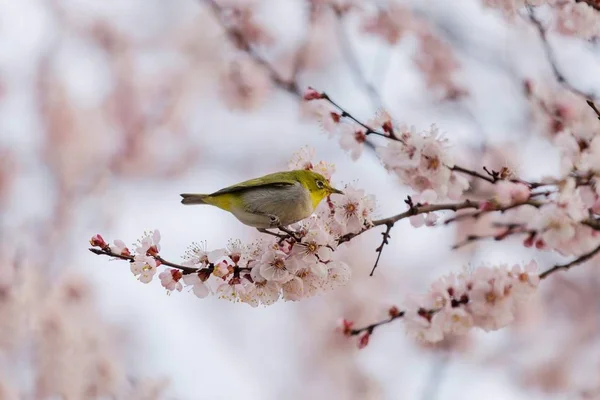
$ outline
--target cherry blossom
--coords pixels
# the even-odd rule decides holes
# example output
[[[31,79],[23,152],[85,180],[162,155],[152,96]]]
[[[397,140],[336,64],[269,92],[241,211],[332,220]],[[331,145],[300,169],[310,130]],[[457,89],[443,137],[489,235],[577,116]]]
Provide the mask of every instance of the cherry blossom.
[[[523,267],[518,265],[512,267],[501,265],[495,267],[481,266],[470,272],[466,272],[456,275],[452,274],[441,278],[433,283],[428,293],[421,296],[413,296],[406,301],[406,312],[404,317],[407,331],[416,338],[428,342],[439,342],[448,334],[460,335],[468,332],[471,328],[478,327],[486,331],[499,329],[509,324],[514,318],[515,310],[526,302],[534,294],[539,282],[536,263],[532,261]]]
[[[187,287],[191,287],[192,290],[195,295],[200,298],[206,298],[210,293],[210,289],[203,281],[200,277],[198,273],[183,275],[183,281]]]
[[[165,287],[168,291],[172,291],[176,290],[178,291],[182,291],[183,287],[180,281],[183,276],[180,270],[174,269],[167,269],[159,274],[159,278],[163,287]]]
[[[404,183],[408,185],[419,193],[429,189],[435,191],[440,199],[444,199],[450,197],[455,199],[463,193],[469,186],[468,182],[464,176],[458,175],[450,169],[454,166],[454,160],[448,150],[447,140],[440,135],[438,128],[434,125],[431,129],[422,133],[417,133],[415,129],[401,128],[400,141],[389,141],[386,147],[378,147],[378,152],[387,169],[396,173]]]
[[[370,219],[373,208],[373,198],[365,194],[364,190],[360,189],[356,189],[348,185],[344,190],[344,195],[336,196],[332,201],[334,208],[334,218],[338,229],[341,235],[348,233],[355,233],[360,231],[365,225],[370,223]]]

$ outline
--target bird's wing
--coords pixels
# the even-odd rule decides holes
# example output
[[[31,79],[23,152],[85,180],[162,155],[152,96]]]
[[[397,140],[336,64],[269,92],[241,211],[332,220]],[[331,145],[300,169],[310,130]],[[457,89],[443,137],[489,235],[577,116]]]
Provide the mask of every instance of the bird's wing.
[[[234,193],[256,188],[275,188],[282,187],[280,188],[290,187],[296,184],[297,182],[289,176],[289,173],[283,172],[279,172],[263,176],[265,177],[248,180],[222,189],[211,194],[211,196]],[[263,182],[266,180],[270,181],[267,183]]]

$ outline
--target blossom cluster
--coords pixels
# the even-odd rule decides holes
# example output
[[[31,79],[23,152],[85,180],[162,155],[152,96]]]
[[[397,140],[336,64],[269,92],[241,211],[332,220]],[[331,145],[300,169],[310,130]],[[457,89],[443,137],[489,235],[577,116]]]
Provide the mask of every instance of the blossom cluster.
[[[447,140],[441,135],[437,126],[432,125],[430,129],[418,133],[415,128],[407,129],[402,129],[398,141],[389,141],[387,146],[378,148],[378,153],[387,169],[396,173],[403,183],[409,186],[420,194],[429,190],[435,192],[428,195],[431,200],[451,199],[456,200],[460,198],[463,192],[469,188],[469,182],[464,176],[452,171],[454,160],[448,148]]]
[[[532,261],[524,266],[514,266],[502,265],[493,267],[481,266],[473,271],[445,276],[434,282],[426,294],[408,299],[404,316],[407,331],[412,335],[427,342],[437,342],[443,340],[446,335],[461,335],[476,326],[487,331],[496,330],[506,326],[514,319],[515,310],[527,301],[535,292],[539,282],[536,263]]]
[[[341,147],[350,153],[355,161],[362,153],[368,135],[375,134],[389,139],[387,145],[377,149],[379,156],[387,169],[396,173],[402,182],[410,187],[430,201],[450,199],[457,200],[469,186],[469,180],[452,170],[455,164],[447,142],[435,124],[427,130],[418,133],[414,127],[397,126],[387,112],[381,112],[365,124],[359,122],[330,100],[327,95],[308,87],[303,98],[310,103],[312,110],[326,132],[339,135]]]
[[[350,267],[338,259],[336,250],[341,236],[358,233],[369,227],[375,206],[375,197],[365,194],[363,190],[347,185],[344,190],[344,195],[338,195],[321,204],[312,216],[291,226],[291,234],[275,234],[272,240],[260,239],[245,245],[239,240],[231,241],[227,247],[210,251],[206,249],[206,244],[192,244],[184,256],[184,261],[179,265],[167,262],[161,257],[160,234],[158,230],[145,234],[130,250],[120,239],[109,244],[98,234],[89,241],[92,245],[115,257],[130,261],[131,272],[142,283],[150,283],[157,273],[163,287],[170,292],[188,289],[201,299],[213,293],[222,298],[244,302],[254,306],[261,304],[269,305],[281,298],[293,301],[312,296],[318,292],[344,284],[350,279]],[[320,172],[330,179],[335,167],[325,162],[313,163],[314,150],[305,147],[295,155],[290,163],[290,169],[303,168]],[[160,267],[165,267],[163,271],[159,273]]]

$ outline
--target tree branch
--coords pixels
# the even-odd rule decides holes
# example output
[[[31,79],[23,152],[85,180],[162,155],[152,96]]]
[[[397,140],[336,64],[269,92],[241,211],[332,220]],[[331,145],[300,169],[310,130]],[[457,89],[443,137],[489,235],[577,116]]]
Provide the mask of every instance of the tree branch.
[[[384,246],[389,243],[389,239],[391,238],[390,233],[391,230],[394,224],[395,223],[388,223],[386,226],[386,231],[382,233],[383,237],[381,245],[375,250],[378,254],[374,265],[371,271],[369,276],[373,276],[374,272],[378,265]]]
[[[375,329],[381,326],[392,322],[405,316],[406,312],[405,310],[399,310],[393,307],[394,312],[390,313],[390,317],[363,327],[351,329],[345,333],[349,336],[355,336],[364,333],[371,336]],[[556,265],[543,273],[539,274],[539,278],[543,280],[554,273],[561,270],[567,270],[575,266],[588,261],[600,252],[600,245],[591,251],[580,256],[569,263]],[[467,304],[469,300],[465,299],[466,300],[460,300],[452,304],[452,308],[462,304]],[[419,312],[433,315],[440,310],[419,310]]]
[[[254,50],[251,44],[243,34],[242,32],[237,29],[228,26],[223,19],[223,14],[224,8],[218,4],[215,0],[198,0],[207,4],[215,16],[215,17],[233,43],[235,43],[255,61],[264,68],[268,72],[271,79],[275,84],[289,93],[294,95],[297,97],[301,97],[302,93],[296,81],[294,80],[295,76],[290,80],[284,79],[269,62]]]
[[[360,67],[359,61],[356,56],[353,50],[344,28],[343,12],[335,7],[332,7],[333,11],[337,18],[337,22],[336,31],[342,54],[354,78],[358,85],[363,87],[369,98],[375,110],[382,108],[383,104],[381,97],[375,87],[369,82],[367,80]]]
[[[548,41],[547,32],[541,21],[536,17],[533,7],[528,5],[527,8],[528,17],[537,30],[542,43],[544,52],[554,75],[558,83],[566,89],[591,101],[597,99],[597,95],[592,92],[586,92],[571,85],[559,68],[554,52]]]
[[[589,252],[584,254],[570,262],[566,264],[556,265],[548,270],[544,272],[539,275],[540,279],[544,279],[556,272],[560,270],[567,270],[577,265],[584,263],[592,258],[600,252],[600,245]]]
[[[343,236],[338,239],[338,245],[349,241],[365,232],[378,226],[385,225],[387,226],[392,225],[401,220],[412,216],[431,212],[447,210],[456,211],[463,209],[476,208],[480,208],[480,202],[470,200],[466,200],[459,203],[451,203],[424,205],[417,203],[404,212],[384,219],[376,220],[372,221],[371,225],[367,226],[357,233],[351,233]]]
[[[101,249],[99,248],[89,248],[89,251],[97,255],[103,255],[124,260],[131,262],[134,262],[134,256],[128,255],[130,256],[115,253],[110,250],[110,248]],[[187,275],[193,273],[198,272],[199,269],[188,267],[170,262],[157,255],[153,258],[161,263],[160,264],[173,268],[181,270],[183,274]]]

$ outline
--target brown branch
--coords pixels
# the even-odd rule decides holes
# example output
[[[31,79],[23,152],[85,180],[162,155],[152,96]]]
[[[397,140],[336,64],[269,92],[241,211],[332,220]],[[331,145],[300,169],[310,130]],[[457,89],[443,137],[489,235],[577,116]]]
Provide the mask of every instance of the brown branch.
[[[375,329],[381,326],[392,322],[405,316],[406,312],[405,310],[401,311],[394,308],[395,312],[390,314],[389,318],[380,321],[360,328],[350,329],[345,333],[349,336],[355,336],[364,333],[368,335],[372,334]],[[543,280],[555,272],[562,270],[567,270],[575,266],[588,261],[600,252],[600,245],[589,252],[582,255],[567,264],[559,264],[540,274],[539,273],[539,278]],[[469,300],[467,296],[463,299],[457,300],[453,300],[452,307],[456,307],[462,304],[467,304]],[[419,310],[420,313],[432,315],[440,310]]]
[[[583,263],[589,260],[593,257],[600,252],[600,246],[599,246],[589,252],[582,255],[567,264],[557,265],[544,272],[539,275],[540,279],[545,279],[550,275],[560,270],[567,270],[575,266]]]
[[[369,98],[374,109],[379,109],[383,107],[383,102],[376,88],[369,82],[367,80],[360,67],[359,61],[353,50],[344,28],[343,12],[335,7],[332,8],[337,19],[336,31],[342,54],[354,78],[358,85],[363,87]]]
[[[536,16],[533,7],[527,6],[528,17],[537,30],[542,43],[544,52],[549,63],[553,74],[558,83],[566,89],[589,100],[593,100],[597,99],[597,95],[592,92],[586,92],[571,85],[559,68],[554,52],[548,41],[547,32],[541,21]]]
[[[488,239],[492,239],[495,241],[499,241],[503,240],[507,237],[513,235],[527,233],[531,234],[531,231],[524,230],[522,226],[513,224],[514,225],[508,225],[503,232],[486,235],[469,235],[462,241],[456,244],[451,248],[454,250],[463,247],[471,243],[482,240]]]
[[[472,208],[480,208],[480,202],[470,200],[466,200],[459,203],[450,203],[440,204],[422,205],[418,203],[405,212],[383,219],[372,221],[370,225],[355,233],[346,234],[338,239],[338,245],[347,242],[369,230],[375,227],[384,225],[389,226],[401,220],[412,216],[431,212],[447,210],[451,211],[455,211]]]
[[[444,224],[448,225],[447,224],[468,218],[472,218],[476,219],[481,217],[482,215],[497,211],[503,213],[509,210],[520,207],[526,205],[530,205],[534,207],[538,208],[545,204],[545,203],[538,201],[532,200],[528,200],[520,203],[515,203],[508,206],[492,208],[492,209],[481,210],[473,213],[468,213],[456,216],[444,221]]]
[[[224,8],[218,4],[215,0],[200,0],[209,6],[215,17],[231,41],[236,44],[245,52],[257,63],[263,67],[268,72],[271,79],[275,84],[287,92],[296,96],[297,97],[301,97],[302,93],[295,79],[295,76],[290,80],[283,78],[272,65],[268,61],[255,51],[251,44],[241,31],[233,27],[228,27],[223,18]]]
[[[386,226],[386,231],[382,233],[383,237],[381,245],[375,250],[378,254],[374,265],[371,271],[369,276],[373,276],[374,272],[378,265],[384,246],[389,243],[389,239],[391,238],[390,233],[391,230],[394,224],[395,223],[388,223]]]
[[[365,129],[365,135],[375,135],[383,137],[392,140],[397,141],[401,141],[393,132],[389,134],[376,130],[365,123],[356,118],[351,114],[334,101],[324,92],[320,94],[322,99],[327,101],[341,112],[341,117],[348,118],[353,121],[357,124]]]
[[[112,252],[109,248],[104,249],[96,248],[89,248],[88,250],[97,255],[103,255],[124,260],[131,262],[134,262],[134,256],[128,255],[123,255]],[[188,267],[170,262],[157,255],[153,258],[161,263],[160,264],[168,266],[172,268],[178,269],[182,271],[185,275],[194,273],[200,271],[195,268]]]
[[[355,336],[360,334],[364,332],[368,334],[372,334],[375,329],[380,326],[393,322],[394,320],[402,318],[405,314],[405,311],[400,311],[390,316],[388,319],[387,319],[356,329],[352,329],[347,333],[351,336]]]
[[[454,166],[450,168],[453,171],[459,172],[468,175],[481,179],[490,183],[494,184],[497,180],[490,176],[487,176],[475,171],[471,170],[458,166]]]
[[[600,111],[597,107],[594,102],[588,99],[587,98],[586,102],[593,110],[596,114],[598,118],[599,120],[600,118]]]

